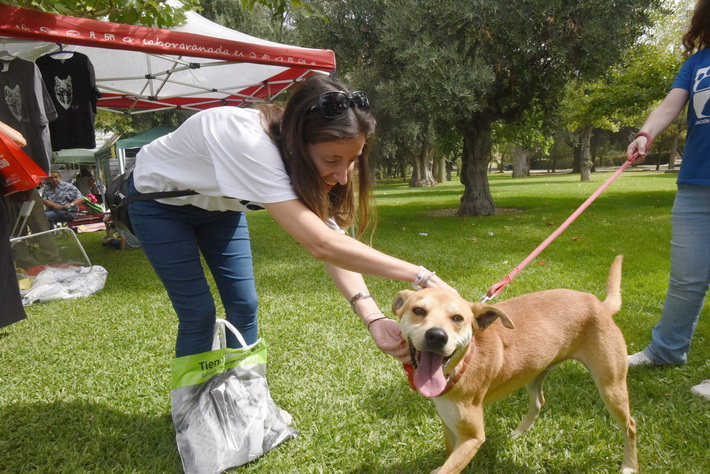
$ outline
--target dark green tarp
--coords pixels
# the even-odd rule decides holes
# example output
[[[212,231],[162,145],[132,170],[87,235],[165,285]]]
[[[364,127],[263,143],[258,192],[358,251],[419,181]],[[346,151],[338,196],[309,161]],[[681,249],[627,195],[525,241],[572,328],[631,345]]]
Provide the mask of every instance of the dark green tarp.
[[[147,131],[135,136],[121,139],[116,142],[116,147],[124,149],[135,149],[140,148],[156,139],[174,131],[176,129],[172,127],[161,127],[155,127]]]

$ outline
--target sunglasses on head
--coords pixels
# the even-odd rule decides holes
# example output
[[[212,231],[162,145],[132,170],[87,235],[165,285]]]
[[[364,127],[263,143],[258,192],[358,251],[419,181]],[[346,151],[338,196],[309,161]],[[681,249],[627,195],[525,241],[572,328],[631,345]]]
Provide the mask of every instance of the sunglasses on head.
[[[319,109],[322,114],[327,118],[337,118],[346,114],[350,106],[356,107],[361,110],[365,111],[369,111],[369,101],[366,93],[362,91],[354,91],[350,97],[344,91],[338,91],[334,92],[327,92],[320,95],[317,105],[313,106],[310,110]]]

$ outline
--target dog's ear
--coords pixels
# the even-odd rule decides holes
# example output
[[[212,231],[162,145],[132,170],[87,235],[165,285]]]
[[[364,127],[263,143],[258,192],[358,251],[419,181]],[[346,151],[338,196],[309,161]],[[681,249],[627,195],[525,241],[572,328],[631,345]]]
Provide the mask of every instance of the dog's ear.
[[[513,329],[515,327],[513,323],[509,318],[506,313],[499,309],[492,306],[479,303],[472,304],[472,309],[474,313],[474,316],[481,330],[483,330],[489,326],[498,318],[500,318],[502,323],[506,328]]]
[[[412,290],[402,290],[397,293],[393,301],[392,306],[392,311],[396,316],[401,316],[401,308],[403,307],[404,303],[414,291]]]

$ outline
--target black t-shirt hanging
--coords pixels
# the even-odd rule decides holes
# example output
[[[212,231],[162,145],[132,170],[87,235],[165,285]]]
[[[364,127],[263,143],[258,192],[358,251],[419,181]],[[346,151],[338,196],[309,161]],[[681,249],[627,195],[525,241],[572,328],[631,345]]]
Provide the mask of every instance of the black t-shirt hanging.
[[[101,95],[96,87],[94,68],[87,56],[81,53],[74,52],[71,57],[64,59],[57,59],[49,55],[41,56],[36,62],[57,111],[58,119],[50,123],[50,132],[53,151],[71,148],[94,148],[96,145],[94,127],[97,100]]]
[[[50,170],[51,143],[49,123],[57,117],[53,102],[46,88],[38,68],[34,63],[20,58],[15,58],[9,61],[0,60],[0,120],[22,134],[28,143],[23,149],[47,174]]]

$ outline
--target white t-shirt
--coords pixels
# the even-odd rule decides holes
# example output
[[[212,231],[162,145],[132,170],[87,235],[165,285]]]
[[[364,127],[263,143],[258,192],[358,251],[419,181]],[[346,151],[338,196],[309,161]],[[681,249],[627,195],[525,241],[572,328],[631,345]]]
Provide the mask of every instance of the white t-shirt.
[[[261,125],[261,116],[258,110],[225,106],[202,111],[190,117],[175,131],[158,139],[143,147],[137,156],[134,177],[135,188],[142,193],[176,190],[194,190],[199,194],[183,197],[162,199],[158,201],[173,205],[192,205],[208,210],[220,211],[231,210],[240,211],[262,209],[264,204],[297,199],[279,152]]]

